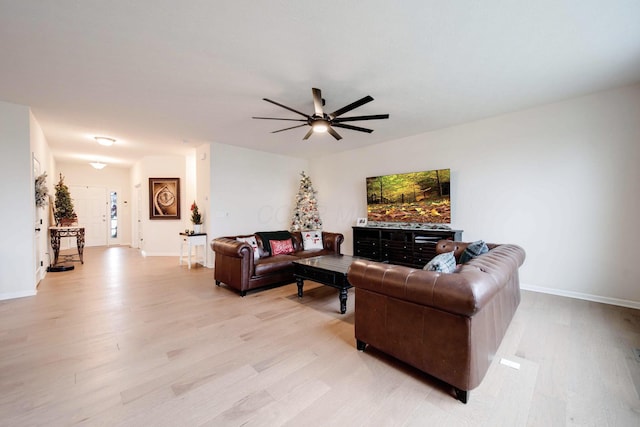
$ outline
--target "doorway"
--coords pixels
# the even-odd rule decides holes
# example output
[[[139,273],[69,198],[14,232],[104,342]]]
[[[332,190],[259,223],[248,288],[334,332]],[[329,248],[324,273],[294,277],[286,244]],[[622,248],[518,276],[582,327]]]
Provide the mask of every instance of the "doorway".
[[[141,184],[139,183],[134,186],[134,198],[135,206],[134,210],[133,227],[133,247],[139,249],[143,249],[143,228],[142,224],[143,206]]]
[[[46,269],[45,262],[47,261],[48,249],[48,242],[47,238],[48,234],[47,225],[43,220],[43,216],[44,206],[36,206],[35,208],[34,225],[34,239],[33,243],[35,262],[35,282],[36,286],[42,278],[44,278]],[[34,154],[32,154],[33,172],[33,182],[41,173],[41,166],[39,161]]]
[[[105,246],[107,245],[110,228],[110,224],[108,212],[109,208],[109,201],[107,189],[103,187],[79,186],[70,186],[70,191],[73,196],[74,209],[78,217],[78,223],[85,228],[85,246]]]

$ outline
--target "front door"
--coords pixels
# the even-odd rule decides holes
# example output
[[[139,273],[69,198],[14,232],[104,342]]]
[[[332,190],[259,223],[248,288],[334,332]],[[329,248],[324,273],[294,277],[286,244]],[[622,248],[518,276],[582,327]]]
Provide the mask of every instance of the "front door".
[[[107,213],[109,205],[107,189],[103,187],[79,186],[70,186],[70,192],[73,200],[74,208],[78,218],[78,225],[85,227],[85,246],[103,246],[107,245],[107,241],[109,229],[109,225]]]

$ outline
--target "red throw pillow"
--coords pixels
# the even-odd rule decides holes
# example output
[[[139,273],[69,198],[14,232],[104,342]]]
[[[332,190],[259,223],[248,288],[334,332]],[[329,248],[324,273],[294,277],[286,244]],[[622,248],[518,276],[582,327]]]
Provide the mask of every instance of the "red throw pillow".
[[[280,254],[288,254],[294,252],[292,241],[290,238],[286,240],[270,240],[271,247],[273,256]]]

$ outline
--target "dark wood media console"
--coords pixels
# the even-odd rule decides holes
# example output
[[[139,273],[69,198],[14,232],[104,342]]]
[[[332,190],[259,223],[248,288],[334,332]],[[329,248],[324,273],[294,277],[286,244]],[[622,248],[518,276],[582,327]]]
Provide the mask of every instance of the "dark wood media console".
[[[438,240],[447,239],[461,242],[462,230],[421,229],[379,227],[353,227],[353,252],[354,256],[366,258],[376,261],[385,262],[417,268],[423,268],[436,254],[435,247]]]

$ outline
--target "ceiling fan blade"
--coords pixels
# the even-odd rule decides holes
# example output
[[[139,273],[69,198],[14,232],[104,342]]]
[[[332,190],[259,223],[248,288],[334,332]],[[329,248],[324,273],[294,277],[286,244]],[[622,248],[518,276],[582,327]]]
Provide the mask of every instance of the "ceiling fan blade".
[[[333,123],[332,126],[358,131],[370,133],[374,131],[371,129],[354,126],[345,124],[337,123]]]
[[[310,128],[310,129],[304,137],[303,140],[307,140],[314,132],[313,128]]]
[[[321,117],[323,117],[323,110],[322,101],[321,90],[316,88],[312,88],[313,99],[314,105],[315,114]]]
[[[366,96],[357,101],[354,102],[346,106],[341,108],[330,114],[331,117],[334,118],[365,104],[374,100],[375,99],[370,96]]]
[[[282,129],[270,132],[272,133],[276,133],[284,131],[301,127],[306,126],[308,126],[308,124],[304,123],[306,124],[303,124],[295,126]]]
[[[330,126],[329,126],[327,130],[327,132],[333,136],[336,140],[339,140],[343,138]]]
[[[271,103],[288,110],[303,116],[307,118],[311,118],[308,115],[294,109],[290,107],[284,105],[272,100],[265,98],[262,99],[264,100]]]
[[[302,119],[297,119],[281,118],[263,117],[251,117],[254,119],[260,119],[273,120],[277,120],[294,121],[305,122],[308,120]]]
[[[381,114],[377,115],[355,116],[348,117],[338,118],[333,119],[332,122],[335,123],[340,123],[348,121],[374,120],[383,119],[387,119],[389,118],[389,114]]]

